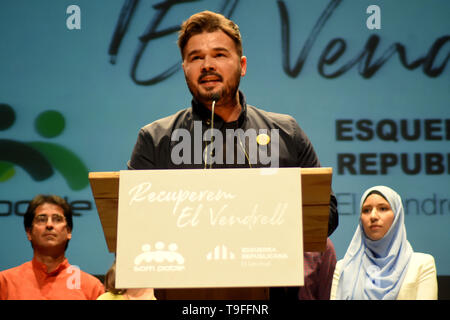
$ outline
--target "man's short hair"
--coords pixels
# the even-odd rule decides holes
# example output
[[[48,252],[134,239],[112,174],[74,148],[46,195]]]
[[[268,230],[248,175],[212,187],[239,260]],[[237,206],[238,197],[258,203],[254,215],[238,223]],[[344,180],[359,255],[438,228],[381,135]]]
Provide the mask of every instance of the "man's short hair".
[[[242,57],[243,52],[242,47],[242,41],[239,27],[232,21],[220,14],[209,11],[203,11],[193,15],[182,23],[179,33],[178,42],[182,57],[184,60],[184,49],[188,41],[192,36],[206,32],[214,32],[219,30],[222,31],[230,37],[234,41],[238,55]]]

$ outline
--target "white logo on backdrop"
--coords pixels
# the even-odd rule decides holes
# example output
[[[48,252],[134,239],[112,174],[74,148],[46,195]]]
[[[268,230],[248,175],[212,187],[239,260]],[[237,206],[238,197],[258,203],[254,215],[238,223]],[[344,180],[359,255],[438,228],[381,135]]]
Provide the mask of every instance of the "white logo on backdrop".
[[[208,252],[206,256],[207,260],[234,260],[235,258],[235,254],[231,251],[224,245],[217,245],[212,251]]]

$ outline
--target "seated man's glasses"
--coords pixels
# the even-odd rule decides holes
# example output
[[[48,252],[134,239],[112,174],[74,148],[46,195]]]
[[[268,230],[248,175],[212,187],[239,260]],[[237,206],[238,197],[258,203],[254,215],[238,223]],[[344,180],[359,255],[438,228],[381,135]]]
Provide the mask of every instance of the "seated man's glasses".
[[[65,217],[62,215],[56,214],[50,215],[46,215],[43,214],[35,216],[34,220],[36,224],[41,225],[47,224],[49,218],[50,216],[51,220],[54,224],[58,224],[66,222],[65,221]]]

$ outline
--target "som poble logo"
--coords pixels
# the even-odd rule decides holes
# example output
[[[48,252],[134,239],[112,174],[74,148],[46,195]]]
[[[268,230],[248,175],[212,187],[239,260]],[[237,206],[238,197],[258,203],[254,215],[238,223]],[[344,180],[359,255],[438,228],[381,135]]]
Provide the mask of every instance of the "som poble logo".
[[[4,183],[13,179],[16,173],[16,167],[19,167],[26,171],[34,181],[43,181],[53,176],[56,169],[64,178],[71,189],[75,191],[84,189],[89,184],[87,167],[76,154],[64,146],[54,143],[46,141],[19,141],[11,139],[6,139],[0,138],[0,183]],[[52,110],[48,110],[39,114],[35,120],[35,130],[43,139],[50,139],[61,135],[65,128],[65,117],[58,111]],[[14,109],[7,104],[0,104],[0,131],[5,131],[11,128],[15,124],[16,116]]]
[[[146,244],[142,245],[142,252],[134,260],[134,266],[133,270],[136,272],[174,272],[186,270],[184,264],[185,260],[183,256],[178,252],[178,246],[175,242],[168,245],[167,250],[165,248],[165,243],[161,241],[157,241],[155,245],[155,250],[152,250],[151,244]]]

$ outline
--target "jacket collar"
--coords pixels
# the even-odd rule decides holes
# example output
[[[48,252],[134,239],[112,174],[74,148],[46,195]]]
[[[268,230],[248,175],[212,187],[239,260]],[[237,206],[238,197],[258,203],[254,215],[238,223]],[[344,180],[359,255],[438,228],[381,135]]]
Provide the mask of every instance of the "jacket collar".
[[[199,116],[201,120],[209,125],[211,120],[211,111],[193,97],[192,102],[192,107],[193,113]],[[246,118],[247,108],[246,100],[244,95],[239,89],[239,100],[242,108],[239,117],[237,121],[238,127],[242,127],[244,123]],[[216,129],[217,128],[222,128],[225,122],[221,117],[215,114],[214,119]]]

